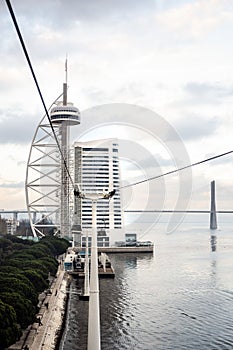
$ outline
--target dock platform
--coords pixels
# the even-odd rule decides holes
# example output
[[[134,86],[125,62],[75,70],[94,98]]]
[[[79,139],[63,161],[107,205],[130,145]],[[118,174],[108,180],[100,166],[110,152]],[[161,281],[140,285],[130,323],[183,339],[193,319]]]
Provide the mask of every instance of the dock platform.
[[[98,247],[98,252],[109,253],[152,253],[153,255],[154,249],[154,245],[150,246],[139,246],[141,247],[133,246],[128,246],[118,247],[114,246],[110,247]],[[84,249],[83,248],[75,247],[76,252],[80,252]]]
[[[104,271],[105,270],[101,267],[99,267],[98,270],[99,274],[99,278],[114,278],[115,276],[115,272],[113,268],[112,267],[104,269],[106,270]],[[69,275],[80,278],[84,278],[85,276],[85,275],[84,271],[79,271],[75,270],[73,271],[67,271]]]

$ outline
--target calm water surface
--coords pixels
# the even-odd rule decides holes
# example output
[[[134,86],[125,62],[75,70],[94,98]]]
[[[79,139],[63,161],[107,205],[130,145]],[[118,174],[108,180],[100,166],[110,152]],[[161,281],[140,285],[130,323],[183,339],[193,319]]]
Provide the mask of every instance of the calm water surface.
[[[102,350],[116,350],[121,349],[150,350],[215,349],[233,349],[233,225],[230,220],[223,220],[221,228],[213,234],[203,226],[208,226],[208,219],[207,224],[186,222],[174,234],[166,235],[162,229],[162,222],[143,239],[151,239],[156,242],[154,256],[149,254],[131,254],[111,255],[111,260],[116,272],[115,280],[108,279],[100,280],[101,325],[101,336]],[[73,281],[68,308],[68,316],[60,350],[82,350],[87,349],[87,324],[88,302],[79,301],[77,293],[80,286],[77,281]]]

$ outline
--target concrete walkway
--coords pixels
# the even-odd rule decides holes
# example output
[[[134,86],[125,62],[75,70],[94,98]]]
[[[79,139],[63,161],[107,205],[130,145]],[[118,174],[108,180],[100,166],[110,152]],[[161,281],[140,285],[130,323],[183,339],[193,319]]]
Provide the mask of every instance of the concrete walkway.
[[[40,318],[42,325],[37,322],[27,328],[24,332],[20,340],[16,343],[8,348],[8,350],[19,350],[24,349],[27,344],[29,350],[51,350],[55,348],[55,341],[59,332],[61,328],[63,319],[66,294],[67,278],[68,278],[65,274],[64,270],[61,269],[61,265],[59,265],[59,268],[55,279],[54,279],[50,288],[51,294],[47,294],[45,298],[42,303],[39,313],[36,315],[37,319]]]

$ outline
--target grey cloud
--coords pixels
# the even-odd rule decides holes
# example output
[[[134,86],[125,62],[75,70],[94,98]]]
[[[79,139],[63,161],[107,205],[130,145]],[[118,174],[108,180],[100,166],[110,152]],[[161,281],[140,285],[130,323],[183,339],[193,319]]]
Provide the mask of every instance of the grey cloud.
[[[41,21],[53,26],[62,28],[73,25],[75,21],[81,20],[88,21],[99,20],[105,18],[106,20],[114,18],[122,20],[122,18],[131,16],[135,12],[142,12],[158,8],[153,0],[149,0],[145,3],[139,0],[117,0],[119,1],[111,0],[90,0],[86,1],[80,0],[71,0],[67,1],[63,0],[58,1],[48,0],[43,0],[39,2],[33,2],[33,7],[31,1],[25,0],[21,0],[14,4],[15,14],[22,18],[26,17],[29,19],[40,18]],[[2,5],[0,8],[1,13],[5,8],[5,13],[8,12],[6,6]]]
[[[161,7],[164,9],[167,9],[171,7],[175,7],[183,5],[186,5],[187,4],[187,0],[167,0],[165,1],[161,1],[162,5],[161,3]],[[159,0],[158,2],[160,2]]]
[[[207,119],[203,118],[194,114],[188,114],[186,117],[178,121],[175,126],[182,139],[186,141],[189,140],[197,140],[201,138],[206,137],[210,135],[215,133],[215,132],[221,124],[221,122],[220,118],[216,117],[211,117],[213,118]]]
[[[157,160],[162,160],[162,157],[158,155],[153,155],[148,149],[144,147],[140,144],[132,140],[126,140],[118,139],[118,141],[120,148],[120,154],[123,159],[127,159],[131,161],[135,164],[136,164],[138,168],[141,168],[149,174],[152,171],[160,167],[159,161]]]
[[[228,202],[230,202],[231,205],[226,209],[231,210],[232,210],[233,198],[233,188],[229,186],[227,186],[220,182],[216,182],[216,194],[218,199],[223,201],[223,203]],[[220,210],[221,210],[220,205],[219,203],[219,206],[217,201],[217,209]]]
[[[215,101],[225,97],[232,96],[233,94],[233,86],[228,87],[220,85],[221,84],[215,83],[217,84],[203,83],[191,82],[187,84],[186,85],[184,89],[191,97],[192,97],[199,100],[201,103],[201,100],[205,100],[206,102],[211,101]]]
[[[17,164],[17,166],[25,166],[26,164],[26,162],[24,161],[18,161]]]
[[[23,183],[25,182],[19,182],[17,183],[0,183],[0,188],[23,188],[25,184]]]
[[[29,117],[21,113],[13,112],[7,112],[0,110],[0,143],[3,144],[7,143],[18,144],[22,144],[29,143],[32,139],[36,126],[36,117],[32,116]],[[39,124],[39,117],[38,120]]]
[[[226,86],[222,84],[218,83],[214,84],[215,83],[208,83],[188,82],[183,88],[184,96],[182,99],[168,103],[169,108],[182,108],[187,107],[189,108],[193,106],[196,107],[196,106],[211,105],[211,106],[218,105],[225,102],[226,99],[233,97],[233,86]]]
[[[214,161],[210,161],[208,164],[211,166],[221,165],[226,164],[224,165],[229,164],[233,164],[233,153],[230,154],[225,156],[223,156],[218,158],[213,160]],[[216,154],[207,154],[205,158],[210,158],[216,156]],[[231,150],[229,149],[230,150],[226,150],[226,152]],[[221,152],[219,153],[223,153],[225,152]]]
[[[156,176],[156,171],[158,174],[158,176],[161,172],[161,167],[169,167],[174,166],[174,163],[172,159],[167,159],[163,158],[160,154],[156,154],[152,155],[151,153],[151,156],[144,158],[140,160],[140,166],[141,166],[149,171],[152,176]]]
[[[95,42],[99,41],[101,46],[103,42],[102,32],[104,32],[108,41],[107,45],[111,40],[111,36],[107,35],[111,30],[116,34],[120,31],[125,34],[126,30],[121,26],[124,21],[128,26],[128,17],[137,17],[138,12],[141,15],[143,11],[148,12],[152,8],[156,7],[152,0],[147,1],[146,5],[142,1],[125,0],[114,1],[112,0],[97,0],[83,1],[79,0],[61,1],[43,0],[39,2],[33,2],[33,7],[29,1],[23,0],[14,3],[15,12],[25,43],[29,50],[29,55],[33,54],[32,58],[34,63],[38,59],[48,60],[59,57],[67,52],[74,52],[78,49],[78,53],[87,51],[96,47]],[[20,55],[23,57],[7,8],[0,2],[0,29],[2,34],[1,47],[1,54],[8,54],[5,60],[15,62],[19,59]],[[72,33],[64,35],[64,29],[69,30],[75,28],[77,29],[75,37]],[[50,32],[53,28],[55,37],[49,38]],[[46,28],[48,29],[48,38],[44,38]],[[92,21],[96,22],[92,29]],[[134,29],[140,32],[139,27]]]
[[[112,87],[112,89],[108,89],[107,91],[96,86],[89,86],[91,87],[81,89],[82,94],[91,101],[94,105],[104,103],[106,100],[111,101],[115,101],[116,97],[116,96],[120,96],[128,98],[132,98],[132,97],[136,100],[142,99],[145,95],[142,85],[136,82],[131,82],[126,85],[116,88]]]

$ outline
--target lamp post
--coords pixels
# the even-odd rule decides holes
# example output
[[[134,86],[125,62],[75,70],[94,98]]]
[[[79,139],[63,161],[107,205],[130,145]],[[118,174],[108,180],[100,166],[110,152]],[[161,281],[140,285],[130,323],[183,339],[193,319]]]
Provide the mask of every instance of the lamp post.
[[[74,189],[74,195],[80,198],[90,199],[92,203],[92,233],[91,256],[90,284],[89,312],[88,319],[88,350],[101,350],[100,324],[99,296],[99,288],[98,265],[98,259],[97,236],[97,216],[96,211],[97,201],[101,199],[109,199],[115,194],[115,190],[110,191],[106,193],[93,193],[83,194],[79,189]]]

